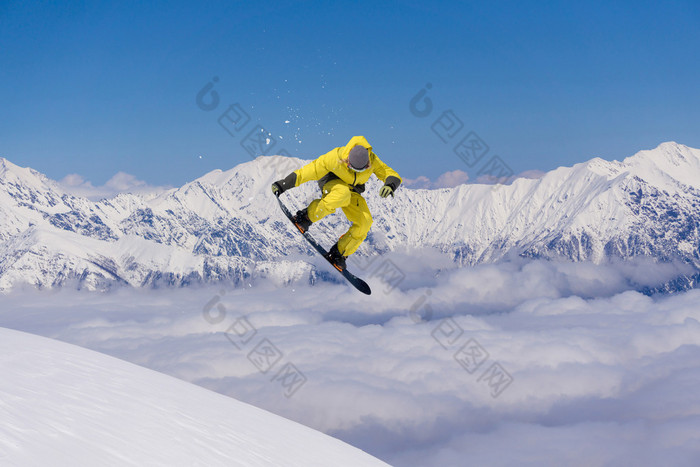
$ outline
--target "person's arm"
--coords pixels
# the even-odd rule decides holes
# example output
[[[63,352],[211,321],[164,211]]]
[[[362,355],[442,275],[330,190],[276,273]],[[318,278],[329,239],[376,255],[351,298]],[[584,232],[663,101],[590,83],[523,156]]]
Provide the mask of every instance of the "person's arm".
[[[340,148],[335,148],[299,169],[291,173],[286,177],[273,183],[272,188],[273,193],[278,196],[285,191],[300,185],[308,181],[320,179],[336,167],[339,162],[338,152]]]
[[[323,155],[294,172],[296,175],[296,187],[308,181],[318,180],[336,168],[340,162],[339,157],[339,150],[342,148],[334,148],[334,149]]]
[[[280,196],[283,192],[292,188],[296,186],[296,182],[297,176],[295,172],[293,172],[283,179],[277,181],[272,184],[272,191],[275,196]]]
[[[398,188],[402,182],[402,180],[397,172],[382,161],[375,155],[375,160],[373,161],[374,173],[380,180],[384,182],[384,186],[380,190],[380,196],[384,198],[390,195],[394,196],[394,193]]]

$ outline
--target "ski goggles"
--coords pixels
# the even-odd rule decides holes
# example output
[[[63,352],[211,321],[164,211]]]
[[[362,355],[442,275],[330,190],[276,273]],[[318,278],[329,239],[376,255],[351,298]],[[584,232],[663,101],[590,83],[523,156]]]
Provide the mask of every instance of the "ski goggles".
[[[370,163],[368,160],[368,162],[365,166],[361,168],[357,168],[353,167],[349,161],[346,164],[347,167],[351,170],[355,172],[362,172],[366,170],[370,167]]]

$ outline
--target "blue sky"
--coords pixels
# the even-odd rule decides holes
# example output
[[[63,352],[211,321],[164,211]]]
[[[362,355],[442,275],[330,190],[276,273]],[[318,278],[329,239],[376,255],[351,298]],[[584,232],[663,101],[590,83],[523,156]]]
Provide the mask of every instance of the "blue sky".
[[[226,169],[251,158],[241,143],[260,124],[276,142],[270,153],[285,152],[311,159],[361,133],[369,139],[378,154],[405,177],[427,176],[433,179],[447,171],[464,170],[474,179],[483,162],[496,154],[516,173],[532,169],[547,170],[593,158],[619,159],[669,140],[700,148],[700,63],[699,7],[693,2],[410,2],[208,2],[206,7],[194,2],[0,2],[0,156],[58,179],[75,172],[99,185],[121,170],[155,185],[179,185],[216,168]],[[490,149],[482,161],[470,167],[452,151],[460,139],[474,131]],[[235,103],[251,121],[230,135],[217,121]],[[409,102],[428,82],[432,112],[421,118],[410,111]],[[220,105],[208,112],[196,104],[197,93],[211,81]],[[451,110],[456,131],[445,144],[433,129],[446,128],[443,113]]]

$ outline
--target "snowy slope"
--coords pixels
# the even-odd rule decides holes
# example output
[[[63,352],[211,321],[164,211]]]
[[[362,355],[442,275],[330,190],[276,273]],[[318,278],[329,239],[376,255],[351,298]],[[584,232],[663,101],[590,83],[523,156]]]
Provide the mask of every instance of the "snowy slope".
[[[257,408],[168,376],[78,347],[0,327],[0,465],[9,466],[126,466],[281,466],[318,467],[347,466],[351,467],[388,465],[367,454],[334,438]]]
[[[269,184],[306,162],[299,159],[275,156],[258,158],[226,171],[215,170],[181,187],[153,196],[126,194],[96,202],[66,194],[59,185],[36,172],[0,159],[0,291],[23,282],[46,288],[76,281],[82,288],[101,289],[118,282],[138,286],[161,284],[177,285],[224,280],[237,284],[270,274],[281,283],[323,280],[324,272],[299,261],[315,256],[281,215],[270,194]],[[622,161],[606,161],[598,158],[570,167],[560,167],[537,179],[517,179],[509,185],[461,185],[451,189],[424,190],[400,189],[395,199],[382,200],[376,195],[380,182],[369,182],[366,197],[375,221],[361,254],[375,254],[395,249],[433,247],[450,254],[458,264],[476,264],[496,261],[510,255],[600,262],[611,257],[649,256],[663,261],[678,258],[700,269],[700,151],[675,143],[664,143],[653,150],[643,151]],[[330,216],[312,229],[322,243],[329,245],[349,226],[342,216]],[[318,190],[313,182],[282,195],[294,207],[301,207],[317,196]],[[269,267],[281,257],[293,260],[279,268]]]

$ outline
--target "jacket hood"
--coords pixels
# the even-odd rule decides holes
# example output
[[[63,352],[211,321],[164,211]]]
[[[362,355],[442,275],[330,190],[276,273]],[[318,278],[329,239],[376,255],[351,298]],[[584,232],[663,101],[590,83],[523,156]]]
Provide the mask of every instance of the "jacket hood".
[[[355,145],[360,145],[364,147],[368,150],[371,155],[372,151],[372,147],[364,136],[353,136],[347,144],[343,149],[342,154],[343,152],[343,158],[347,158],[350,151]]]

